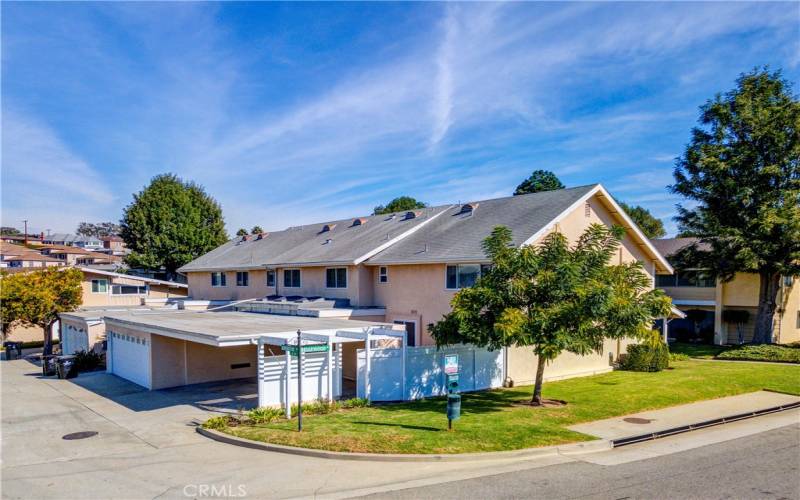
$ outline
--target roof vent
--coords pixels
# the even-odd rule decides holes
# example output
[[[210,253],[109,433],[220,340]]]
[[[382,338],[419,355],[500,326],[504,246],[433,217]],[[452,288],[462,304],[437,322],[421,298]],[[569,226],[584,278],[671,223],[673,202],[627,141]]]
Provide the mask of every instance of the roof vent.
[[[325,240],[323,244],[325,245],[332,244],[333,242],[333,240],[329,238]]]
[[[243,235],[241,239],[241,242],[245,242],[249,240],[250,236],[248,235]]]
[[[475,202],[471,202],[473,203],[467,203],[461,206],[461,208],[459,212],[459,214],[473,214],[479,205],[479,203]]]
[[[258,233],[256,237],[256,241],[264,239],[268,234],[269,233],[263,232],[259,233]]]
[[[413,219],[418,217],[423,213],[420,211],[407,211],[404,218],[406,220]]]
[[[363,225],[367,220],[366,218],[360,217],[362,218],[357,218],[353,220],[352,225],[354,227]]]
[[[325,224],[320,232],[328,232],[333,230],[336,226],[336,224]]]

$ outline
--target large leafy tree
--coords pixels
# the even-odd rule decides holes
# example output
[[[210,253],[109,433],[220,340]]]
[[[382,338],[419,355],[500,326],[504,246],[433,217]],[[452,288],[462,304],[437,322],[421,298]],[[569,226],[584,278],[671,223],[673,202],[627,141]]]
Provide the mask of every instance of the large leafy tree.
[[[563,184],[553,172],[545,170],[534,170],[529,177],[519,184],[514,192],[514,196],[519,195],[562,189],[565,187]]]
[[[638,205],[634,206],[629,205],[623,202],[619,202],[620,205],[648,238],[660,238],[665,236],[666,232],[662,221],[652,215],[650,211],[643,207]]]
[[[0,300],[2,307],[3,337],[16,325],[42,327],[44,334],[44,354],[52,354],[52,326],[58,319],[58,313],[75,310],[82,302],[82,293],[81,282],[84,274],[76,268],[48,268],[44,270],[4,275],[0,278]]]
[[[781,284],[781,276],[800,275],[800,102],[791,92],[791,86],[779,73],[762,69],[741,75],[734,89],[709,101],[701,107],[699,126],[693,129],[691,140],[676,165],[672,191],[689,199],[692,203],[679,207],[678,221],[682,234],[699,237],[699,242],[678,254],[681,267],[701,267],[725,281],[732,280],[737,272],[759,274],[758,308],[753,341],[757,343],[771,343],[777,295]]]
[[[424,208],[428,205],[409,196],[401,196],[391,200],[390,202],[385,205],[379,205],[374,208],[373,215],[385,214],[416,209]]]
[[[22,235],[22,232],[17,229],[14,227],[7,226],[3,226],[1,227],[0,228],[0,234],[13,236]]]
[[[542,405],[541,391],[545,366],[564,351],[582,355],[601,351],[606,338],[642,338],[649,332],[654,318],[666,316],[670,309],[670,301],[661,290],[652,290],[650,277],[644,273],[641,262],[611,265],[612,256],[616,256],[624,230],[595,224],[588,228],[575,244],[570,246],[565,236],[559,232],[550,233],[539,246],[513,247],[511,230],[506,227],[498,226],[484,242],[484,251],[491,259],[492,264],[489,270],[481,275],[474,286],[458,291],[452,301],[452,311],[430,328],[437,345],[469,343],[492,349],[515,346],[530,346],[538,359],[532,404]]]
[[[121,236],[131,252],[126,259],[130,266],[156,270],[164,267],[168,274],[173,276],[179,267],[222,244],[227,240],[221,208],[217,202],[205,192],[202,187],[192,182],[185,182],[173,174],[163,174],[153,178],[148,186],[134,196],[133,202],[124,209]]]
[[[80,222],[76,231],[79,235],[99,237],[119,235],[121,231],[120,225],[112,222],[91,223],[85,222]]]

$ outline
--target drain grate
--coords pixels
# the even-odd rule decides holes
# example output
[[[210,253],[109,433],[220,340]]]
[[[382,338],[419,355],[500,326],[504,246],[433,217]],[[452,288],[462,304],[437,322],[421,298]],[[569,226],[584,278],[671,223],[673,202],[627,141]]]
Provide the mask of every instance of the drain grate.
[[[68,440],[75,440],[84,439],[95,436],[99,433],[95,431],[80,431],[82,432],[77,432],[64,435],[61,439]]]
[[[622,420],[625,422],[635,424],[648,424],[652,422],[654,420],[650,419],[635,417],[629,417]]]

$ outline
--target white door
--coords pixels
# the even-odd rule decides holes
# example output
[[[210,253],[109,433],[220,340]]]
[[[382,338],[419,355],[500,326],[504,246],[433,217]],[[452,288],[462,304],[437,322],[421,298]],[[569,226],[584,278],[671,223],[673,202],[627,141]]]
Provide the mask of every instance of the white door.
[[[133,336],[110,332],[109,337],[109,349],[112,360],[111,365],[112,373],[120,377],[149,389],[151,385],[150,374],[150,338]]]

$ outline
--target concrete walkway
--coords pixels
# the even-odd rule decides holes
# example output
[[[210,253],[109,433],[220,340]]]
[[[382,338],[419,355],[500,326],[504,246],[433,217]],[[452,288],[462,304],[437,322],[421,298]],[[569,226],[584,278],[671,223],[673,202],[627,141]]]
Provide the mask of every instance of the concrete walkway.
[[[608,440],[615,440],[694,424],[719,418],[732,416],[800,402],[800,397],[767,391],[760,391],[750,393],[687,404],[668,408],[643,412],[570,426],[568,429]]]

